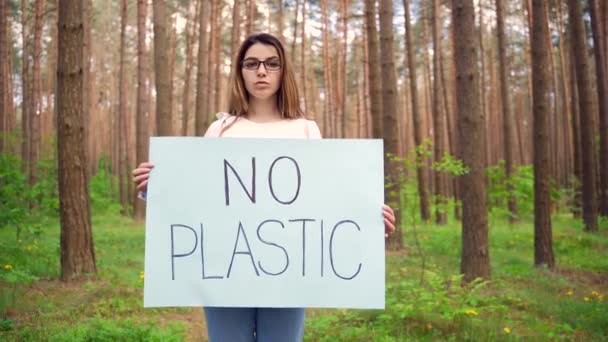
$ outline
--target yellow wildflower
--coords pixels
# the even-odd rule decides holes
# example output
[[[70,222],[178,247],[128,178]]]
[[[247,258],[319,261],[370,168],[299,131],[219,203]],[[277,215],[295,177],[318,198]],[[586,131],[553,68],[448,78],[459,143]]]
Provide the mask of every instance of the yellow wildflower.
[[[509,334],[511,333],[511,331],[509,327],[504,327],[503,329],[504,333]]]
[[[573,294],[573,290],[571,289],[569,289],[566,293],[567,296],[572,296]]]
[[[13,266],[9,264],[5,264],[4,267],[4,269],[10,270],[13,269]]]
[[[144,278],[144,273],[142,270],[140,273],[140,280],[143,280]]]
[[[586,301],[586,302],[590,301],[590,298],[588,297],[584,297],[584,301]]]
[[[468,315],[477,316],[478,314],[475,310],[469,309],[470,310],[466,310],[465,313]]]
[[[604,297],[604,295],[599,295],[598,298],[599,301],[603,301]]]

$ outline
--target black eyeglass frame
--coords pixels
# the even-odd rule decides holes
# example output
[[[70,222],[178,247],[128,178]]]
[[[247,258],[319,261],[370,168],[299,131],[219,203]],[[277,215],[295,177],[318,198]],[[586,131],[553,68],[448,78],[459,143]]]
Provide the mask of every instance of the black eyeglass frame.
[[[279,58],[277,57],[271,57],[267,59],[263,60],[261,60],[254,58],[250,57],[250,58],[245,59],[240,62],[242,68],[246,70],[254,71],[258,70],[261,64],[263,64],[266,70],[271,71],[279,71],[282,67],[282,63],[281,63]],[[279,65],[278,68],[269,68],[269,67],[266,63],[269,61],[274,61],[274,60],[278,61]],[[248,68],[244,65],[246,61],[254,61],[258,64],[253,68]]]

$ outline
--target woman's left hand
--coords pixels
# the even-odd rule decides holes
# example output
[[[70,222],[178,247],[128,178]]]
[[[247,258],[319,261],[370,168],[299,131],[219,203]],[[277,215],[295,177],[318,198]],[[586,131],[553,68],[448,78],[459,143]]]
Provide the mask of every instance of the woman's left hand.
[[[385,229],[385,237],[388,237],[388,235],[394,232],[396,228],[395,227],[395,217],[394,212],[392,208],[385,204],[383,206],[383,213]]]

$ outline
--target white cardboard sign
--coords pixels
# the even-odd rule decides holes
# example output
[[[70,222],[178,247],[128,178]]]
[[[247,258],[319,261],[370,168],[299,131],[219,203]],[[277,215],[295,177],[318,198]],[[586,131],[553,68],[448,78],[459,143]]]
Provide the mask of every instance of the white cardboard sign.
[[[384,308],[385,297],[384,228],[382,213],[383,193],[383,149],[381,140],[328,140],[153,137],[150,144],[150,159],[155,165],[150,175],[147,198],[144,307],[180,306]]]

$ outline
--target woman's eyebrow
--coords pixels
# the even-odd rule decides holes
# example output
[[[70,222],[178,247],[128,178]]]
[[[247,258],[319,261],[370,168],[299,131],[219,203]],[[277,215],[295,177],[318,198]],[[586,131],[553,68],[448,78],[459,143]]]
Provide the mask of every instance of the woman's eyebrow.
[[[260,58],[255,56],[247,56],[243,58],[245,59],[249,59],[253,58],[251,59],[265,60],[273,58],[279,58],[279,56],[273,56],[275,55],[264,58]]]

